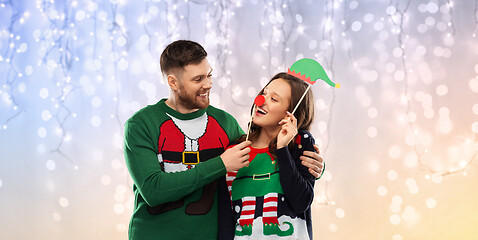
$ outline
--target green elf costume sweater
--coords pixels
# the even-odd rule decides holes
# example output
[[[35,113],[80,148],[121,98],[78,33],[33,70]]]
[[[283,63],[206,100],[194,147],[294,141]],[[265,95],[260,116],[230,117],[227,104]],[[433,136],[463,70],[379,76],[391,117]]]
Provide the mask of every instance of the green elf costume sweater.
[[[125,124],[124,150],[126,163],[134,183],[133,188],[135,196],[134,210],[129,227],[129,239],[133,240],[166,239],[218,239],[218,190],[223,180],[225,189],[223,194],[227,199],[227,191],[225,183],[226,169],[220,157],[231,141],[244,134],[235,119],[227,113],[211,106],[188,114],[182,114],[165,105],[165,98],[156,104],[148,106],[135,113]]]
[[[269,152],[269,148],[256,149],[251,147],[249,165],[235,172],[227,172],[227,184],[229,188],[232,202],[233,217],[235,221],[235,239],[312,239],[311,205],[314,195],[314,187],[315,177],[308,172],[308,168],[301,164],[300,157],[304,150],[313,151],[314,139],[309,132],[300,130],[294,142],[294,146],[290,151],[288,147],[275,150],[276,158]]]

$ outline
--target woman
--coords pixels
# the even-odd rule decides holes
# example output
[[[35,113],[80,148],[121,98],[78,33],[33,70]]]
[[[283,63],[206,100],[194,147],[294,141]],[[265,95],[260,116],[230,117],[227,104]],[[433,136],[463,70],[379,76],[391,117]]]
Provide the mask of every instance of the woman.
[[[290,113],[298,103],[300,98],[308,86],[306,82],[286,73],[279,73],[273,77],[259,94],[264,96],[265,100],[263,106],[258,106],[253,119],[249,138],[252,142],[249,161],[249,165],[236,172],[228,172],[227,179],[231,195],[233,214],[236,223],[235,234],[236,239],[248,238],[255,239],[307,239],[312,238],[312,228],[310,206],[312,202],[315,177],[311,175],[306,167],[301,164],[299,158],[304,150],[314,151],[314,139],[308,131],[314,118],[314,103],[312,91],[308,91],[294,115]]]

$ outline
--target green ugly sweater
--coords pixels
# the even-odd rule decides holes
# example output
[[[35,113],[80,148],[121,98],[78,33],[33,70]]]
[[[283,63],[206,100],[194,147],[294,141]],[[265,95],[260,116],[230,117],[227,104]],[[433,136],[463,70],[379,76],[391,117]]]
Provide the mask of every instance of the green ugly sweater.
[[[188,114],[182,114],[172,109],[165,104],[165,98],[156,104],[148,106],[135,113],[125,124],[124,152],[127,166],[134,183],[133,188],[135,196],[134,210],[129,227],[129,239],[135,240],[164,239],[216,239],[218,228],[218,178],[225,176],[226,170],[220,156],[231,142],[241,136],[243,132],[233,117],[227,113],[211,106]]]

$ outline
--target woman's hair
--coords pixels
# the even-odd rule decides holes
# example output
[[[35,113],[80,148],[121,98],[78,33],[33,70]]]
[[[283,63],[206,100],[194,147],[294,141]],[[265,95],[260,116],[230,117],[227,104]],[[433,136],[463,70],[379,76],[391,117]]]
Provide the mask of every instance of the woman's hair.
[[[296,77],[290,75],[284,72],[282,72],[275,75],[266,85],[259,93],[258,95],[262,95],[265,88],[273,81],[280,78],[285,80],[289,85],[291,89],[291,96],[288,111],[292,113],[293,110],[308,87],[308,84],[304,81]],[[294,114],[297,120],[297,126],[298,130],[305,130],[309,131],[312,123],[314,119],[314,99],[313,94],[311,90],[309,90],[304,97],[302,101]],[[258,137],[262,128],[251,121],[251,128],[249,138],[252,142],[253,141],[258,138]],[[277,146],[277,136],[269,143],[269,151],[273,154]],[[289,145],[289,148],[292,148],[295,142],[293,138]],[[245,140],[245,136],[242,136],[238,142],[241,142]],[[251,109],[251,114],[254,108],[254,104]]]

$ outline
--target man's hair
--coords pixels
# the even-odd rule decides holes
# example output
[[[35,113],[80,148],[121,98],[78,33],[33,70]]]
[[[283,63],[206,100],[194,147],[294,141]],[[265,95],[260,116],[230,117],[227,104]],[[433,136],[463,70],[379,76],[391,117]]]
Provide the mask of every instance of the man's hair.
[[[178,40],[169,44],[164,50],[161,55],[160,59],[160,63],[161,71],[163,75],[167,75],[171,73],[171,71],[178,70],[182,70],[186,66],[190,64],[197,64],[207,57],[207,53],[201,45],[195,42],[187,40]]]

